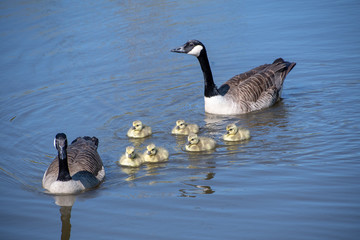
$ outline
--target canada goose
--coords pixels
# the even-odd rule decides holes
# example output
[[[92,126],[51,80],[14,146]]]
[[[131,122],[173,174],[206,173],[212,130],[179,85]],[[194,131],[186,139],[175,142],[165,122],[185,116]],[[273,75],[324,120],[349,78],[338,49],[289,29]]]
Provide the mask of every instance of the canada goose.
[[[176,121],[176,125],[172,130],[172,134],[183,135],[187,135],[191,133],[197,133],[199,132],[199,128],[197,124],[191,124],[187,123],[183,120],[178,120]]]
[[[118,162],[119,164],[123,166],[134,167],[139,167],[144,161],[143,157],[139,155],[139,154],[135,152],[135,148],[131,146],[127,146],[125,154],[123,154]]]
[[[127,135],[128,137],[135,138],[144,138],[150,136],[152,133],[151,127],[143,125],[144,124],[140,121],[138,120],[133,122],[133,126],[128,130]]]
[[[237,127],[235,124],[228,124],[226,127],[227,132],[224,136],[223,134],[223,139],[226,141],[237,141],[248,140],[250,137],[250,131],[246,129]]]
[[[171,50],[173,52],[190,54],[197,57],[203,72],[205,89],[204,93],[205,101],[205,112],[216,114],[241,114],[270,107],[275,103],[280,100],[282,87],[284,79],[297,63],[286,62],[281,58],[276,59],[272,64],[264,64],[249,71],[235,76],[218,88],[215,85],[209,63],[205,47],[199,40],[190,40],[182,46]]]
[[[214,149],[216,145],[216,141],[211,138],[205,137],[198,137],[197,134],[192,133],[188,135],[188,142],[185,146],[185,149],[188,151],[205,151]]]
[[[66,134],[62,133],[58,133],[54,140],[54,145],[58,152],[58,156],[52,162],[44,174],[42,181],[43,187],[53,194],[70,194],[77,193],[95,187],[101,183],[105,176],[105,172],[102,161],[97,151],[98,144],[98,140],[95,136],[91,138],[87,136],[83,137],[79,137],[76,139],[68,146]]]
[[[144,152],[143,157],[145,162],[149,162],[153,163],[158,162],[163,162],[168,160],[169,155],[168,151],[164,148],[155,146],[155,144],[150,144],[147,146],[147,150]]]

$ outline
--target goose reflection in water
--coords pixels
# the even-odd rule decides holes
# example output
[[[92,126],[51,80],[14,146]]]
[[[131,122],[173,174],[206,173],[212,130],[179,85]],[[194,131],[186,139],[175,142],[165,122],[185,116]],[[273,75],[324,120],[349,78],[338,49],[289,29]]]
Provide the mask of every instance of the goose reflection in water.
[[[196,197],[197,194],[211,194],[215,192],[216,191],[212,190],[211,186],[207,186],[201,185],[192,184],[184,183],[185,185],[190,186],[192,187],[188,189],[179,189],[179,190],[181,193],[180,197]]]
[[[58,195],[60,196],[55,196],[55,202],[59,207],[60,205],[61,223],[62,224],[61,231],[61,240],[66,240],[70,239],[71,231],[71,225],[70,221],[71,217],[71,213],[72,207],[76,199],[76,195]]]
[[[215,192],[211,187],[212,186],[193,184],[187,183],[183,183],[184,185],[189,186],[191,187],[189,188],[185,188],[179,189],[180,193],[181,193],[180,196],[183,197],[196,197],[196,195],[201,194],[211,194]],[[214,172],[208,172],[204,178],[202,179],[205,180],[210,180],[214,178],[215,174]]]

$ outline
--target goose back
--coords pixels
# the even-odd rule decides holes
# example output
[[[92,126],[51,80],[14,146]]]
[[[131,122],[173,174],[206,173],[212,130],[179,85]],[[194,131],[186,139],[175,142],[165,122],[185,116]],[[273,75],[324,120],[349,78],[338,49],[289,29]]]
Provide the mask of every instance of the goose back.
[[[266,108],[271,106],[281,99],[281,95],[283,82],[286,76],[296,64],[294,63],[286,62],[282,59],[280,57],[271,64],[262,65],[249,71],[235,76],[229,80],[219,88],[220,96],[215,96],[209,98],[205,97],[205,111],[210,113],[223,114],[241,114]]]
[[[103,180],[105,173],[102,161],[97,151],[98,143],[98,139],[95,137],[89,137],[79,137],[70,144],[67,149],[67,158],[69,171],[71,176],[73,180],[80,180],[85,189],[86,188],[93,187]],[[58,176],[59,170],[59,160],[57,155],[49,166],[44,175],[43,180],[43,184],[44,188],[49,189],[50,185],[56,181]]]
[[[225,83],[230,86],[227,95],[228,96],[236,99],[233,100],[255,102],[260,99],[263,94],[266,93],[274,94],[275,100],[280,97],[280,95],[276,96],[276,95],[281,89],[286,76],[295,65],[295,63],[285,62],[283,59],[279,58],[271,64],[265,64],[251,70],[247,72],[237,75],[233,77]]]

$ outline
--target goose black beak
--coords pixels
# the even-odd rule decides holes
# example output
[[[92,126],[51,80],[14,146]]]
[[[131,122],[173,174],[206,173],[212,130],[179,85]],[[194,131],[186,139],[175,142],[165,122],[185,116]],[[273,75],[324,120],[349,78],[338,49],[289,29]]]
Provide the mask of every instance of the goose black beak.
[[[182,47],[175,48],[171,50],[171,52],[182,53],[186,53],[185,48],[184,50],[184,46],[180,46]]]

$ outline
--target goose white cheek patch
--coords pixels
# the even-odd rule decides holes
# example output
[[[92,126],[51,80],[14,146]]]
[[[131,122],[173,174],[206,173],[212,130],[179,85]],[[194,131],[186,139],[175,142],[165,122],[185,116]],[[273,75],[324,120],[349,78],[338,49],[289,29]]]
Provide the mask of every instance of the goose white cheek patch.
[[[203,49],[204,48],[200,45],[196,45],[192,50],[187,53],[187,54],[192,55],[198,57],[199,57],[200,54]]]

